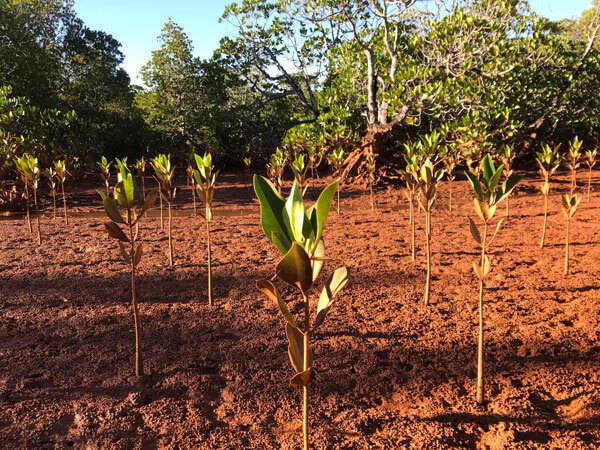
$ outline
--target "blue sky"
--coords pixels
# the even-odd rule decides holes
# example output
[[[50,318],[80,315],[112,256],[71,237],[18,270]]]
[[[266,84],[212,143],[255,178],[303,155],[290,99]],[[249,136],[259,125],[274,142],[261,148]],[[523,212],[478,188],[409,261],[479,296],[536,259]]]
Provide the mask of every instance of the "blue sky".
[[[151,53],[157,46],[156,37],[169,17],[181,26],[192,40],[196,55],[205,58],[210,57],[218,45],[222,36],[235,34],[235,28],[227,23],[217,23],[224,9],[233,0],[75,0],[75,9],[79,15],[90,28],[101,30],[111,34],[122,43],[122,50],[125,55],[124,67],[135,82],[141,83],[137,76],[140,67],[149,60]],[[552,19],[578,16],[581,12],[591,6],[592,0],[530,0],[533,9],[538,13]]]

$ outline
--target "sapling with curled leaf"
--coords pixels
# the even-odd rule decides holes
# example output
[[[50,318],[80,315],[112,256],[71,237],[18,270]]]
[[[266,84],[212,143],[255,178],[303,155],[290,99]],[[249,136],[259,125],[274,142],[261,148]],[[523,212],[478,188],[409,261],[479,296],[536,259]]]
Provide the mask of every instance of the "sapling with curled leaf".
[[[117,159],[117,181],[112,196],[100,192],[106,214],[110,220],[104,224],[109,236],[117,240],[120,252],[124,262],[130,266],[131,280],[131,303],[134,322],[135,344],[135,375],[141,378],[144,374],[142,351],[142,329],[136,294],[136,270],[141,260],[143,252],[142,243],[138,243],[137,235],[134,231],[135,226],[144,214],[148,210],[154,205],[157,195],[154,191],[144,197],[139,189],[131,172],[125,163]],[[124,217],[120,210],[126,212]],[[126,227],[124,232],[120,225]]]
[[[271,300],[277,305],[283,316],[288,342],[288,355],[295,372],[291,380],[292,385],[303,386],[303,449],[309,449],[309,385],[314,380],[313,355],[310,345],[311,339],[318,327],[322,325],[337,293],[348,283],[348,271],[346,267],[340,267],[334,270],[322,290],[318,301],[315,319],[311,321],[310,295],[326,260],[323,233],[333,197],[338,188],[339,180],[334,181],[322,191],[314,205],[306,210],[300,187],[294,182],[288,198],[284,199],[273,184],[265,178],[254,175],[254,188],[260,203],[261,225],[266,236],[275,246],[283,256],[276,267],[276,277],[295,288],[300,299],[303,312],[303,321],[298,321],[291,313],[279,290],[271,280],[257,280],[257,287]]]
[[[575,138],[569,141],[569,145],[567,157],[567,166],[571,173],[571,186],[570,190],[571,194],[574,192],[576,185],[576,172],[580,165],[581,153],[582,142],[576,135]]]
[[[109,195],[110,189],[110,172],[112,165],[112,161],[110,161],[103,155],[100,160],[97,164],[99,168],[99,172],[104,182],[105,192],[106,195]]]
[[[167,211],[168,219],[167,223],[168,243],[168,252],[169,266],[173,268],[174,262],[173,251],[172,228],[172,206],[176,193],[176,189],[173,184],[173,180],[175,168],[171,163],[170,155],[159,154],[149,162],[154,170],[156,179],[160,185],[160,194],[164,199],[167,204]]]
[[[491,269],[491,265],[487,253],[491,244],[495,238],[502,225],[504,219],[500,219],[497,223],[494,233],[490,239],[488,235],[488,231],[495,214],[497,205],[508,197],[520,179],[519,175],[511,174],[501,185],[500,180],[503,173],[503,165],[496,167],[491,156],[486,154],[480,164],[479,175],[470,171],[465,172],[474,192],[473,204],[476,213],[483,223],[483,234],[469,216],[469,223],[471,235],[481,249],[481,254],[478,262],[473,262],[474,271],[479,281],[479,326],[477,356],[477,386],[476,399],[479,404],[484,404],[484,282]]]
[[[216,181],[218,174],[213,164],[212,155],[206,152],[202,157],[194,153],[194,158],[196,163],[197,169],[194,170],[194,175],[199,196],[202,198],[205,208],[204,218],[206,225],[207,247],[207,269],[208,291],[208,300],[209,306],[213,306],[212,268],[212,259],[210,229],[210,223],[213,217],[212,206],[215,191]]]
[[[54,168],[56,172],[56,175],[59,181],[61,186],[61,190],[63,205],[64,221],[67,226],[69,222],[68,219],[67,204],[64,186],[66,179],[68,174],[66,162],[65,160],[58,160],[54,162]]]
[[[53,166],[43,170],[48,182],[48,187],[50,188],[50,192],[52,197],[53,215],[53,220],[56,220],[56,195],[57,181],[56,172]]]
[[[588,173],[587,194],[587,200],[589,203],[591,192],[592,171],[597,161],[597,149],[592,149],[594,150],[589,150],[585,152],[585,161],[588,168]]]
[[[418,173],[418,195],[417,200],[420,207],[425,212],[425,232],[426,254],[426,275],[424,297],[424,304],[429,305],[431,277],[431,239],[432,227],[431,222],[432,216],[431,212],[437,196],[437,185],[444,175],[444,170],[437,168],[430,158],[426,158],[421,162]]]
[[[548,208],[548,201],[550,189],[550,179],[561,163],[561,157],[559,153],[560,144],[558,144],[553,147],[547,144],[542,144],[541,149],[543,151],[536,153],[536,161],[543,179],[543,183],[540,189],[544,197],[544,209],[542,229],[539,248],[544,248],[547,224]]]
[[[574,216],[576,212],[581,199],[577,194],[572,194],[568,193],[563,196],[562,201],[562,212],[565,217],[566,221],[565,252],[564,259],[564,268],[563,273],[565,277],[569,274],[570,266],[570,221]]]

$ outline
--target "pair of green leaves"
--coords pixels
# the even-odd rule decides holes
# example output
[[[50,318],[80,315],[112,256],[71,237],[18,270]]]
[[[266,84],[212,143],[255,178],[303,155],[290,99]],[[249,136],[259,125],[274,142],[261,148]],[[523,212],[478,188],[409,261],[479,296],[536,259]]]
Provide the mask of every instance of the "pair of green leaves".
[[[266,236],[278,249],[282,254],[286,254],[292,246],[292,242],[297,242],[312,257],[317,248],[320,244],[333,198],[339,185],[339,181],[334,181],[322,191],[314,205],[305,210],[303,197],[297,183],[294,183],[287,199],[283,198],[272,183],[267,179],[261,176],[255,175],[253,181],[254,189],[260,203],[260,209],[261,225]]]
[[[492,157],[487,153],[481,161],[481,168],[479,177],[474,173],[470,171],[466,171],[465,173],[473,189],[477,201],[476,206],[476,211],[478,204],[482,214],[478,213],[483,220],[489,220],[493,215],[493,211],[489,211],[497,204],[509,196],[512,191],[522,177],[515,174],[509,176],[500,186],[499,182],[502,175],[503,165],[495,166]]]
[[[570,194],[568,193],[563,196],[562,201],[562,211],[565,217],[568,221],[575,215],[576,211],[581,199],[577,194]]]

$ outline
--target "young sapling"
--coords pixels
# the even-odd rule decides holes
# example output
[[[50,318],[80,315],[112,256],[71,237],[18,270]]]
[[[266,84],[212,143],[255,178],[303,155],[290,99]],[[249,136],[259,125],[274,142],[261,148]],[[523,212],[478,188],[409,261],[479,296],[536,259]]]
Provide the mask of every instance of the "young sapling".
[[[146,197],[145,196],[145,172],[147,164],[147,162],[144,157],[145,156],[141,156],[135,163],[134,166],[139,177],[141,182],[142,196]]]
[[[25,191],[27,214],[27,220],[30,232],[32,232],[30,214],[30,207],[29,203],[30,199],[30,192],[33,191],[34,205],[36,213],[36,223],[37,239],[38,245],[41,245],[40,213],[37,198],[37,192],[39,185],[41,174],[37,158],[29,154],[25,153],[16,160],[16,167],[20,174],[25,187]]]
[[[97,164],[99,168],[100,175],[104,182],[105,190],[105,194],[109,196],[110,186],[110,172],[112,164],[112,161],[108,161],[106,157],[102,156],[100,160]]]
[[[197,215],[196,189],[196,185],[194,175],[194,170],[191,162],[189,162],[186,171],[188,181],[188,185],[191,189],[192,193],[193,213],[193,217]]]
[[[588,168],[588,173],[587,194],[587,200],[589,203],[590,199],[591,191],[592,171],[597,161],[597,150],[596,149],[592,150],[585,151],[585,161]]]
[[[271,156],[269,162],[266,167],[267,167],[267,174],[280,193],[282,189],[283,183],[283,176],[285,168],[287,161],[287,156],[281,149],[277,148],[275,152]]]
[[[48,186],[50,190],[52,198],[53,212],[53,220],[56,220],[56,193],[57,183],[56,172],[54,167],[50,167],[43,171],[48,181]]]
[[[154,170],[156,179],[159,183],[160,187],[160,194],[164,199],[167,204],[167,223],[168,245],[168,254],[169,266],[173,267],[174,263],[173,250],[172,227],[172,206],[176,193],[176,189],[173,184],[173,180],[175,169],[175,167],[171,165],[170,155],[159,154],[149,162]]]
[[[202,198],[205,208],[204,216],[206,225],[207,247],[207,270],[208,292],[208,300],[209,306],[213,306],[212,266],[211,240],[210,237],[210,223],[213,217],[212,208],[212,204],[214,197],[216,181],[218,174],[214,167],[212,160],[212,154],[206,153],[202,157],[196,154],[194,156],[197,168],[194,172],[194,175],[199,196]]]
[[[100,192],[106,214],[110,220],[104,224],[109,236],[117,240],[123,261],[130,266],[131,280],[131,303],[134,322],[135,344],[135,375],[140,378],[144,375],[142,351],[142,329],[136,294],[136,270],[141,260],[143,252],[142,244],[137,242],[137,235],[134,231],[135,226],[147,210],[151,208],[155,202],[157,195],[154,191],[143,197],[130,170],[125,163],[117,159],[117,183],[114,188],[113,197]],[[125,211],[125,218],[121,213],[120,209]],[[125,226],[126,231],[122,231],[121,225]]]
[[[561,158],[559,153],[560,143],[553,147],[547,144],[542,144],[541,149],[543,151],[536,153],[536,161],[543,179],[543,183],[540,189],[544,198],[544,209],[542,229],[540,243],[540,248],[544,248],[547,224],[548,208],[548,201],[550,189],[550,179],[561,163]]]
[[[481,254],[478,262],[473,262],[474,271],[479,281],[479,327],[477,353],[477,383],[476,400],[478,404],[484,404],[485,399],[484,392],[484,282],[491,269],[490,259],[487,254],[489,248],[501,227],[504,219],[500,219],[497,223],[494,233],[490,239],[487,235],[498,204],[508,196],[521,178],[513,174],[500,185],[500,181],[503,171],[503,165],[495,166],[493,160],[487,153],[482,160],[480,166],[479,176],[469,170],[465,172],[473,189],[475,198],[473,200],[474,208],[477,215],[483,223],[483,234],[469,216],[469,224],[471,235],[481,249]]]
[[[568,276],[570,269],[570,221],[574,216],[576,212],[581,199],[577,194],[572,194],[568,193],[563,196],[562,201],[562,212],[565,217],[566,221],[565,252],[564,259],[564,266],[563,275]]]
[[[513,174],[513,170],[512,166],[516,157],[516,154],[512,145],[507,144],[503,144],[500,150],[499,159],[503,167],[503,176],[507,179]],[[510,213],[509,206],[510,199],[510,195],[507,195],[505,202],[505,217],[509,218]]]
[[[243,158],[244,169],[247,187],[250,189],[251,183],[251,176],[250,172],[252,163],[252,160],[250,156],[248,156]]]
[[[291,162],[290,167],[294,175],[294,179],[295,179],[304,195],[308,187],[307,172],[309,167],[306,163],[306,159],[304,154],[297,154]]]
[[[429,305],[431,278],[431,270],[432,266],[431,257],[431,239],[432,227],[431,222],[432,216],[431,212],[437,196],[437,185],[444,175],[444,170],[436,168],[429,157],[421,163],[418,174],[418,195],[417,200],[420,207],[425,212],[425,232],[426,254],[426,275],[424,297],[424,301],[425,305]]]
[[[298,182],[294,182],[288,198],[284,199],[270,181],[263,177],[254,176],[254,188],[260,203],[261,225],[266,236],[275,246],[283,256],[277,265],[275,277],[293,287],[301,300],[304,321],[299,321],[292,315],[275,284],[269,280],[259,280],[256,285],[265,295],[277,305],[283,316],[288,344],[288,355],[295,373],[290,381],[292,385],[303,386],[303,448],[307,450],[309,446],[309,385],[315,378],[311,340],[319,326],[323,323],[336,295],[348,283],[348,271],[346,267],[340,267],[335,270],[325,284],[318,301],[315,319],[311,320],[309,297],[326,260],[323,233],[333,197],[338,188],[339,180],[335,181],[323,190],[314,205],[306,210]]]
[[[68,217],[67,204],[64,186],[66,179],[67,175],[69,174],[66,167],[66,160],[58,160],[54,162],[54,168],[61,187],[61,192],[63,203],[63,208],[64,222],[67,226],[69,224]]]
[[[575,138],[569,142],[569,145],[567,159],[567,166],[571,173],[571,186],[570,191],[572,195],[576,187],[576,172],[580,165],[581,153],[582,142],[576,135]]]
[[[340,146],[329,154],[328,159],[329,163],[334,169],[334,175],[339,181],[338,185],[337,198],[337,214],[340,215],[340,193],[343,182],[342,177],[343,168],[345,163],[346,157],[344,150]]]

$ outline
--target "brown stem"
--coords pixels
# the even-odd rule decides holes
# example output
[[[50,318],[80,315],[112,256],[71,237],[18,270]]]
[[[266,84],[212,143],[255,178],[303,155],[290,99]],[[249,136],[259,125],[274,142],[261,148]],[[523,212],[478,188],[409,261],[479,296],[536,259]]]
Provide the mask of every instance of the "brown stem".
[[[209,211],[209,207],[207,207],[206,210],[207,217],[206,222],[207,244],[207,267],[208,289],[208,298],[209,306],[213,306],[212,285],[212,270],[211,251],[210,228],[210,221],[208,218],[212,214]]]
[[[371,209],[373,212],[375,208],[374,203],[374,196],[372,182],[369,187],[370,189],[370,197]]]
[[[130,243],[131,284],[132,308],[134,321],[135,341],[135,373],[137,377],[141,377],[144,375],[141,343],[142,335],[142,330],[136,295],[136,267],[134,259],[135,251],[135,240],[134,227],[132,224],[132,216],[130,208],[127,208],[127,222],[129,227]]]
[[[449,185],[449,189],[448,208],[449,211],[452,211],[452,180],[450,180]]]
[[[431,235],[431,210],[428,208],[425,212],[425,227],[426,249],[426,280],[424,297],[424,301],[425,305],[429,304],[430,293],[431,275],[431,241],[430,243]]]
[[[575,189],[576,183],[576,170],[577,169],[573,168],[571,170],[571,195],[572,195]]]
[[[164,230],[164,222],[163,209],[162,190],[160,183],[157,180],[158,186],[159,196],[160,214],[160,218],[161,230]]]
[[[310,369],[310,341],[309,343],[310,335],[310,314],[308,296],[301,290],[304,304],[304,323],[303,346],[303,371]],[[309,411],[309,389],[308,384],[303,386],[303,446],[304,450],[308,450],[309,446],[309,421],[308,417]]]
[[[509,205],[510,197],[509,195],[506,199],[506,203],[505,205],[506,209],[505,212],[505,216],[508,220],[510,214],[509,209]]]
[[[591,189],[592,171],[592,166],[590,166],[589,169],[588,177],[587,194],[587,200],[589,203],[590,199]]]
[[[37,240],[38,246],[41,246],[41,239],[40,218],[40,213],[37,198],[37,190],[38,189],[34,188],[34,204],[36,212],[36,222],[37,236]]]
[[[481,277],[479,284],[479,328],[478,337],[477,360],[477,385],[476,400],[478,404],[484,404],[484,323],[483,304],[484,285],[484,281]],[[488,226],[487,220],[484,224],[484,231],[482,241],[482,245],[480,265],[482,272],[484,269],[484,264],[486,253],[486,246]]]
[[[340,188],[338,185],[337,194],[337,213],[339,216],[340,212]]]
[[[173,253],[172,232],[172,220],[171,201],[167,201],[168,213],[168,234],[169,256],[169,264],[172,268],[174,264],[173,259]]]
[[[28,228],[29,232],[32,233],[33,232],[31,220],[30,207],[29,189],[27,183],[25,183],[26,201],[26,216]]]
[[[193,207],[193,215],[196,216],[197,214],[196,195],[195,190],[195,186],[193,180],[192,182],[192,189]]]
[[[570,218],[567,218],[566,227],[565,247],[564,264],[564,268],[563,275],[566,276],[569,274],[569,270],[570,248],[569,244],[570,238]]]
[[[67,206],[66,197],[64,189],[64,183],[65,182],[61,181],[61,187],[63,202],[64,220],[66,225],[68,225],[69,222],[68,221]]]
[[[55,189],[52,189],[52,193],[53,209],[53,220],[56,220],[56,193]]]
[[[409,199],[408,197],[409,205],[409,220],[411,228],[411,261],[414,262],[416,261],[416,227],[414,213],[414,200],[412,191],[409,190]]]
[[[540,245],[539,244],[540,248],[544,248],[546,230],[547,226],[547,222],[548,202],[548,195],[544,195],[544,214],[542,230]]]

